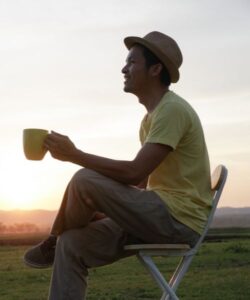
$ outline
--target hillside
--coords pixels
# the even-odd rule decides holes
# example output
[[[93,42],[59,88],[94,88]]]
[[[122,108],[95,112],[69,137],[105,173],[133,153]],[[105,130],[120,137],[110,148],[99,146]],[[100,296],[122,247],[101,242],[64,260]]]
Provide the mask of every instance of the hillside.
[[[47,228],[51,226],[53,222],[56,215],[57,211],[41,210],[16,210],[8,211],[0,210],[0,223],[7,225],[11,225],[17,223],[31,223],[36,225],[41,228]],[[250,227],[250,207],[238,208],[227,207],[223,207],[217,209],[214,220],[211,227],[221,228],[222,227]]]
[[[2,223],[6,225],[11,225],[17,223],[17,224],[22,223],[29,223],[36,224],[38,227],[43,228],[47,228],[51,226],[56,215],[56,211],[42,210],[14,210],[8,211],[0,210],[0,223]]]
[[[217,209],[214,220],[212,224],[212,227],[220,228],[225,227],[241,227],[246,228],[246,227],[250,228],[250,207],[237,208],[227,207],[223,207]]]

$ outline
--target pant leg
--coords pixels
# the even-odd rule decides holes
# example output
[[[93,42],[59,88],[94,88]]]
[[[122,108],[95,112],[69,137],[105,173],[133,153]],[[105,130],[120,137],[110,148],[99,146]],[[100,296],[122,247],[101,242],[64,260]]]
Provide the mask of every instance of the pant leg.
[[[53,272],[50,287],[49,300],[83,300],[86,296],[87,286],[88,268],[100,266],[108,264],[128,255],[128,253],[125,254],[123,248],[127,241],[128,237],[122,228],[109,218],[107,218],[91,223],[87,227],[65,231],[58,239]]]
[[[85,203],[86,196],[85,193],[79,193],[78,188],[76,188],[75,180],[76,174],[69,183],[65,191],[61,204],[55,220],[51,230],[51,234],[56,235],[60,235],[63,231],[75,228],[83,227],[87,225],[93,217],[95,210],[91,207]]]
[[[152,243],[183,242],[194,244],[199,237],[199,235],[185,225],[181,224],[174,219],[168,211],[166,206],[157,194],[151,191],[141,190],[137,188],[122,184],[104,176],[92,170],[86,169],[81,169],[73,177],[66,191],[61,208],[53,228],[55,232],[63,229],[58,230],[58,225],[64,224],[64,230],[86,226],[94,213],[86,204],[85,199],[90,198],[94,204],[97,210],[103,212],[127,232],[133,236],[146,242]]]

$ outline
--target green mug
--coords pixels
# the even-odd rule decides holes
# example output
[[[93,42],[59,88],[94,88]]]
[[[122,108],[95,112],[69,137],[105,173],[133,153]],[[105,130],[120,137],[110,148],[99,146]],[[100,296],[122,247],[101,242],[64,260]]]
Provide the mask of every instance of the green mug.
[[[44,141],[49,132],[48,130],[43,129],[29,128],[28,128],[23,130],[23,145],[24,153],[27,159],[32,160],[42,160],[45,155],[47,151],[47,150],[44,146]]]

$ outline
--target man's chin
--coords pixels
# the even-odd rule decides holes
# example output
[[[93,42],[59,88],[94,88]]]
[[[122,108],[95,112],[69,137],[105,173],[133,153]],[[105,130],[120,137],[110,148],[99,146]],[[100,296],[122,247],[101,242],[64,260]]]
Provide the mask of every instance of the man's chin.
[[[124,89],[123,87],[124,92],[128,93],[132,93],[131,87],[130,89],[128,86],[124,85]]]

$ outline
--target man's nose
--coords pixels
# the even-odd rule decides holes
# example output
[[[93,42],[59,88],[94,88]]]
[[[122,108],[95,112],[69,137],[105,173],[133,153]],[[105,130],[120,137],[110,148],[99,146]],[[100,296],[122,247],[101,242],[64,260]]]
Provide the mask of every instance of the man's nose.
[[[121,72],[124,74],[128,73],[127,72],[127,65],[126,65],[122,68]]]

